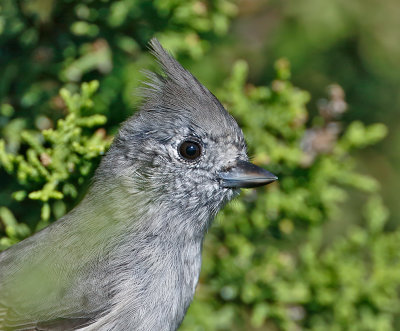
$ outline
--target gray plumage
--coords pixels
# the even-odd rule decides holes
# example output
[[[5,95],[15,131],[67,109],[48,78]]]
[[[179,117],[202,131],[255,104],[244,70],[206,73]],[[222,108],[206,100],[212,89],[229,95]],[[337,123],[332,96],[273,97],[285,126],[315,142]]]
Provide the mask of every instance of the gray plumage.
[[[151,43],[152,51],[162,66],[165,76],[148,73],[149,79],[144,90],[145,100],[141,110],[124,123],[96,172],[92,185],[83,201],[74,209],[55,223],[25,240],[0,253],[0,330],[174,330],[178,328],[193,298],[200,271],[202,243],[206,231],[217,212],[238,193],[238,188],[264,185],[277,179],[272,174],[247,162],[246,147],[241,129],[216,98],[153,39]],[[182,151],[183,141],[190,142],[188,149]]]

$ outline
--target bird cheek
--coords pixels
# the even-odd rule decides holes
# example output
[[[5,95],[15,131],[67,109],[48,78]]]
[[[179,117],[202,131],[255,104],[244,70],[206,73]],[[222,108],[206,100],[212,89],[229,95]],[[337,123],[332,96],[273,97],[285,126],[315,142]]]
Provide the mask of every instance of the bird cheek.
[[[173,157],[167,152],[169,151],[163,151],[159,150],[161,151],[153,151],[151,154],[151,162],[154,167],[161,167],[166,165],[167,164],[171,164],[173,161]]]

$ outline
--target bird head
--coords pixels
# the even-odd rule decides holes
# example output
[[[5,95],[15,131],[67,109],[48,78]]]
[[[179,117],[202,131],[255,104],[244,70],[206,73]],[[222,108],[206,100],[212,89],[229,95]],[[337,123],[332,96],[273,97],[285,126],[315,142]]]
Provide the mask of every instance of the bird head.
[[[162,67],[164,75],[147,73],[148,79],[143,90],[145,100],[140,111],[125,122],[115,139],[102,167],[113,173],[130,197],[140,196],[137,200],[165,211],[179,218],[203,220],[199,222],[202,228],[207,227],[209,222],[224,204],[235,196],[241,188],[260,186],[273,182],[278,178],[265,170],[252,164],[248,160],[245,141],[242,131],[235,120],[225,109],[215,96],[207,89],[190,73],[181,66],[169,53],[165,51],[156,39],[152,39],[150,46],[153,53]]]

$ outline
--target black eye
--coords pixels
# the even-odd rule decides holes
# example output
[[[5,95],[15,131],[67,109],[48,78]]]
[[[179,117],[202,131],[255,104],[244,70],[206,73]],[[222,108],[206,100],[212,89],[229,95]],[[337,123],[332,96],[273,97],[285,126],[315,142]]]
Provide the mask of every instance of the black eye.
[[[179,147],[179,152],[182,157],[187,160],[193,161],[200,157],[201,153],[201,148],[200,144],[194,141],[187,140],[187,141],[182,142]]]

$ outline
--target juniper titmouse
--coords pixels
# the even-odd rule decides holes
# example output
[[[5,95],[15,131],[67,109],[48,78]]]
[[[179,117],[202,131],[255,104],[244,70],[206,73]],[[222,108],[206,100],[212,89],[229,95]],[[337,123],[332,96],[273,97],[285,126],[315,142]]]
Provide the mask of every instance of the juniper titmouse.
[[[200,271],[202,244],[205,233],[217,212],[238,193],[239,188],[265,185],[277,179],[273,174],[248,162],[243,134],[237,123],[216,98],[153,39],[149,45],[163,68],[164,76],[148,73],[149,79],[144,88],[145,100],[141,110],[123,124],[113,143],[96,172],[92,185],[83,201],[74,209],[55,223],[0,254],[0,330],[112,330],[159,331],[176,330],[182,321],[194,294]]]

